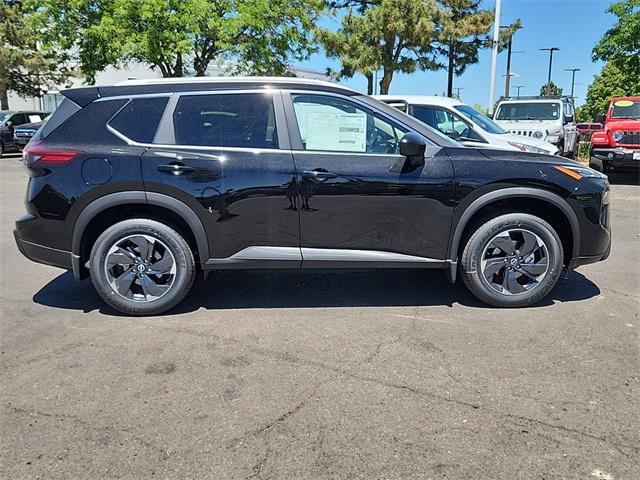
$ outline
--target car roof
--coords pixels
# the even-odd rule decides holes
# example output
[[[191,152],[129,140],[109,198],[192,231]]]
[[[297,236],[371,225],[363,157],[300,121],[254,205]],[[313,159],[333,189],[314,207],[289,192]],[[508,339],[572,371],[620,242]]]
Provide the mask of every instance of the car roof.
[[[500,100],[498,104],[509,103],[552,103],[550,102],[559,103],[567,103],[567,101],[560,98],[536,98],[528,99],[524,98],[522,99],[508,99]]]
[[[413,95],[376,95],[372,97],[385,102],[394,101],[404,101],[411,105],[437,105],[451,107],[459,105],[464,105],[464,102],[460,101],[459,99],[441,96]]]
[[[112,85],[85,87],[68,89],[61,92],[65,97],[70,99],[80,106],[85,106],[98,98],[105,97],[171,93],[176,92],[190,92],[214,90],[223,90],[277,87],[308,90],[317,90],[342,93],[349,95],[359,95],[359,93],[346,87],[330,82],[320,80],[294,77],[227,77],[190,77],[129,80]]]

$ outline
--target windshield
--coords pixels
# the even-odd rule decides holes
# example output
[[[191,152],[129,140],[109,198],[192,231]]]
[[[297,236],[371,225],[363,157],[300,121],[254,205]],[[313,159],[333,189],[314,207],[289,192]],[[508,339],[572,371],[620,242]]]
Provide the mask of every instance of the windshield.
[[[611,114],[611,118],[640,118],[640,101],[624,100],[619,100],[613,103],[613,108]]]
[[[560,103],[556,102],[550,103],[533,102],[529,103],[502,103],[499,108],[495,118],[498,120],[556,120],[560,118]]]
[[[476,124],[481,128],[487,132],[493,134],[506,134],[507,132],[494,122],[490,118],[468,105],[457,105],[453,107],[462,113],[469,118]]]

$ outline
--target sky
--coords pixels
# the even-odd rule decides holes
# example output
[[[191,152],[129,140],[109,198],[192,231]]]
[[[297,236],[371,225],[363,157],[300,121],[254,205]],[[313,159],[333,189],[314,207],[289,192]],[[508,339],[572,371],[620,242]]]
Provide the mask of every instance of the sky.
[[[603,63],[591,61],[591,51],[600,38],[615,22],[615,17],[604,11],[613,2],[609,0],[502,0],[500,25],[509,24],[519,18],[524,26],[513,37],[513,50],[526,52],[512,54],[511,71],[520,76],[512,78],[511,85],[525,85],[520,91],[522,95],[538,95],[542,85],[546,83],[548,71],[549,53],[538,49],[550,47],[559,47],[553,58],[552,81],[564,89],[562,93],[569,94],[571,86],[571,73],[563,70],[571,68],[581,68],[576,74],[575,87],[576,104],[580,106],[585,101],[586,91],[594,76],[600,72]],[[464,74],[454,79],[454,87],[461,87],[460,96],[463,101],[472,105],[479,104],[487,108],[489,101],[489,88],[491,69],[491,50],[485,49],[479,54],[479,63],[468,67]],[[396,72],[390,90],[390,94],[408,94],[441,95],[446,92],[447,77],[446,70],[435,72],[416,72],[408,75]],[[299,66],[324,71],[328,67],[339,69],[339,61],[328,59],[321,50]],[[499,54],[496,81],[496,98],[505,93],[506,50]],[[360,74],[350,79],[344,79],[340,83],[366,94],[366,78]],[[324,19],[323,26],[337,28],[337,20]],[[495,0],[485,0],[483,8],[495,8]],[[516,90],[512,88],[511,94],[516,95]]]

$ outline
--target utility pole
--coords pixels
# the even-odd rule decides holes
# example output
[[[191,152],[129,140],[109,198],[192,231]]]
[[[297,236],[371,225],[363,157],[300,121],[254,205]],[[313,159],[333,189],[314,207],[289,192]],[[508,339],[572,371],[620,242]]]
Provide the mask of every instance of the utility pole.
[[[494,27],[492,48],[492,59],[490,83],[489,102],[489,106],[488,110],[491,115],[494,109],[495,91],[496,70],[497,66],[497,60],[499,41],[500,18],[501,0],[496,0]]]
[[[575,68],[571,69],[565,69],[565,71],[570,72],[572,72],[571,91],[571,97],[573,101],[574,95],[575,78],[575,74],[577,71],[581,71],[582,70],[578,68]]]
[[[549,60],[548,79],[546,88],[547,96],[550,96],[551,92],[551,81],[552,67],[553,55],[554,51],[558,51],[561,49],[557,47],[551,47],[549,48],[541,48],[540,51],[549,51]]]
[[[517,90],[517,99],[521,98],[520,97],[520,89],[525,87],[525,85],[514,85],[514,89],[515,87]]]

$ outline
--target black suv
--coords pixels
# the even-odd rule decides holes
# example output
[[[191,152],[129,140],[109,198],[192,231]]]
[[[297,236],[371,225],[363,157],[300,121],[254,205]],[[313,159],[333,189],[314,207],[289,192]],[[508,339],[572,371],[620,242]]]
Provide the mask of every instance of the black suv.
[[[64,92],[65,100],[25,149],[25,163],[30,173],[26,202],[27,214],[16,222],[15,236],[20,251],[31,260],[72,270],[77,280],[90,276],[103,301],[121,312],[138,315],[160,313],[178,304],[188,292],[197,272],[218,269],[439,268],[454,282],[458,273],[477,298],[496,306],[513,307],[534,304],[549,293],[565,269],[605,259],[610,250],[609,187],[606,176],[572,161],[544,155],[465,148],[406,114],[366,96],[330,83],[288,78],[253,77],[128,81],[114,86],[71,89]]]

